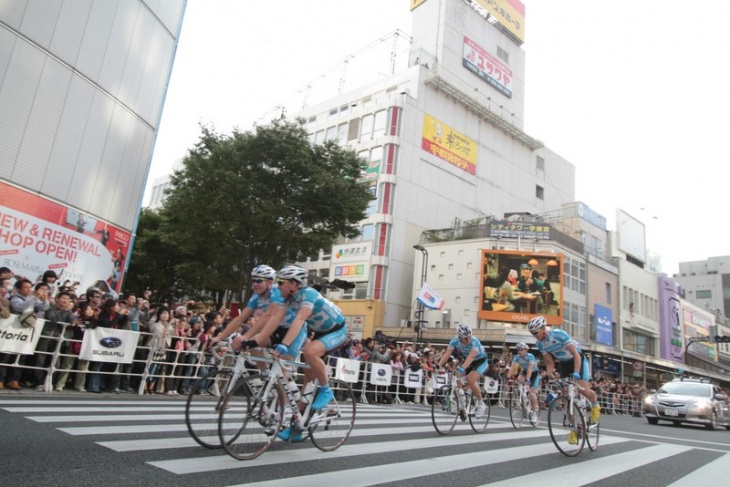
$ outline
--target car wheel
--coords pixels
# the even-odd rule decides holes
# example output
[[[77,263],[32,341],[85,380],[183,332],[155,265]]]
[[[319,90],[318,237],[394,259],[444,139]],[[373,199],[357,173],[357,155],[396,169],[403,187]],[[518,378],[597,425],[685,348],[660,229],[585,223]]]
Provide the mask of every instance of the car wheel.
[[[648,423],[652,425],[657,425],[658,423],[658,419],[656,418],[647,418]]]
[[[717,421],[718,421],[716,412],[713,409],[711,417],[711,422],[705,426],[707,430],[713,430],[717,429]]]

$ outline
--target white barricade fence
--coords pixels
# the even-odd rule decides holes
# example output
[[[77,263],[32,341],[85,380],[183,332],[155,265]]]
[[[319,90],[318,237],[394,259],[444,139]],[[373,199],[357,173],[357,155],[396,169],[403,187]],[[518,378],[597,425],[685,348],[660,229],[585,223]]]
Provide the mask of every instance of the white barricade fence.
[[[337,361],[335,374],[335,378],[350,383],[357,383],[359,379],[359,374],[360,362],[355,360],[347,359],[339,357]]]
[[[392,371],[392,367],[388,364],[370,363],[370,383],[377,386],[384,386],[388,387],[391,385]]]
[[[45,320],[41,319],[37,319],[35,324],[31,327],[27,327],[21,324],[19,315],[12,315],[8,318],[4,319],[0,319],[0,352],[7,353],[13,353],[21,355],[33,355],[44,326]]]
[[[423,370],[413,371],[408,368],[405,372],[405,387],[412,389],[417,389],[422,387],[423,383]]]
[[[125,330],[98,327],[93,329],[88,329],[85,331],[79,358],[83,360],[102,362],[108,362],[128,364],[132,364],[141,333]]]

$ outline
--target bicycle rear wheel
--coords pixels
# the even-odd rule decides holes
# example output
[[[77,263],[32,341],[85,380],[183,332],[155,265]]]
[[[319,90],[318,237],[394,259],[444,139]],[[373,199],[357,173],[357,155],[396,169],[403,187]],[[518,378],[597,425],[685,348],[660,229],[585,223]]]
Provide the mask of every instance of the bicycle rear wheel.
[[[338,379],[330,379],[330,386],[334,392],[335,397],[325,408],[313,412],[309,422],[309,432],[312,443],[322,451],[332,451],[344,444],[349,437],[353,428],[356,416],[356,401],[350,385]]]
[[[481,417],[476,418],[475,413],[479,400],[471,394],[469,418],[470,425],[475,433],[483,433],[486,429],[490,420],[491,410],[491,406],[486,391],[482,390],[482,402],[485,404],[486,408]]]
[[[432,406],[432,423],[437,432],[441,435],[446,435],[450,434],[456,424],[461,407],[458,395],[454,392],[450,386],[446,385],[435,391]]]
[[[208,394],[208,389],[226,390],[228,382],[233,378],[230,370],[216,370],[201,378],[194,383],[187,399],[185,411],[185,420],[187,428],[192,438],[203,447],[213,449],[222,448],[218,432],[218,419],[220,415],[220,408],[225,398]]]
[[[257,457],[266,451],[274,441],[283,421],[284,413],[284,406],[279,394],[278,385],[274,385],[267,397],[263,396],[269,379],[261,375],[255,375],[239,381],[225,398],[222,405],[218,424],[220,440],[225,451],[231,456],[240,460],[249,460]]]
[[[522,403],[519,386],[515,385],[510,392],[508,400],[510,419],[515,429],[520,429],[525,419],[526,414]]]
[[[572,408],[570,408],[570,400],[565,396],[561,395],[551,403],[548,413],[548,426],[551,438],[558,450],[563,454],[569,457],[577,456],[583,449],[585,444],[585,420],[581,409],[574,403]]]

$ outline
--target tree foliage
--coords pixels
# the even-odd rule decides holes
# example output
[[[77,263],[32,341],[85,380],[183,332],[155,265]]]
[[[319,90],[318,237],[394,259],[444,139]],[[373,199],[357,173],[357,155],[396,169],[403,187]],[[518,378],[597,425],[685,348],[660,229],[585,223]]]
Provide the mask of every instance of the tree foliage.
[[[183,262],[183,256],[174,245],[166,242],[161,233],[162,216],[151,210],[143,209],[139,218],[133,252],[125,279],[124,287],[126,292],[136,292],[138,297],[148,288],[156,292],[149,298],[155,302],[171,302],[186,292],[181,288],[182,282],[176,278],[176,266]]]
[[[355,237],[359,232],[358,223],[363,219],[371,196],[367,186],[361,179],[365,164],[355,153],[331,142],[320,145],[311,145],[302,123],[279,120],[247,132],[234,131],[229,135],[218,134],[204,126],[199,141],[183,161],[183,168],[171,177],[172,186],[162,210],[161,234],[163,241],[174,246],[184,258],[174,266],[176,274],[196,289],[218,290],[229,289],[237,291],[247,286],[250,270],[261,262],[276,267],[330,247],[339,236]]]

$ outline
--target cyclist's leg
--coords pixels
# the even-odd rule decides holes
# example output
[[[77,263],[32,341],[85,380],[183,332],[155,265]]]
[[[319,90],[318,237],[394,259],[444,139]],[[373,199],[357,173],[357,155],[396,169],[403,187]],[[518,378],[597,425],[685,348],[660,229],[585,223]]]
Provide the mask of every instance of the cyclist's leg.
[[[538,371],[534,371],[529,379],[530,387],[530,402],[532,411],[536,412],[539,411],[538,402],[537,391],[539,390],[540,382],[540,375]]]
[[[601,409],[596,396],[595,392],[591,389],[589,381],[590,379],[590,368],[588,358],[582,353],[582,357],[580,375],[581,379],[575,381],[580,387],[579,393],[585,397],[589,401],[591,406],[589,420],[590,423],[597,423],[600,418]]]
[[[345,325],[337,330],[314,339],[305,345],[302,351],[305,363],[309,365],[313,374],[318,381],[320,385],[312,405],[312,409],[320,409],[324,407],[334,398],[334,394],[329,385],[326,366],[323,357],[326,352],[333,350],[341,346],[348,338],[347,329]]]

